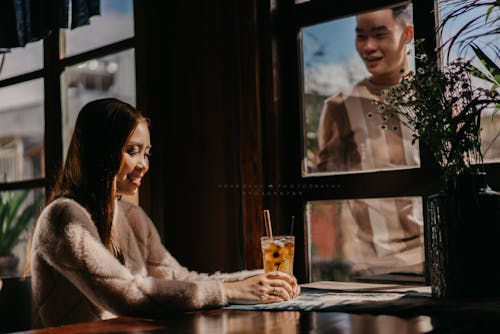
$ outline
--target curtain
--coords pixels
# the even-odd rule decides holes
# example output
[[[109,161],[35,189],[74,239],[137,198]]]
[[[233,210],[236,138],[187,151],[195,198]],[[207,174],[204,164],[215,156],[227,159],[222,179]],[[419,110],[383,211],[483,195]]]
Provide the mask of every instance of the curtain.
[[[42,39],[55,29],[71,27],[73,29],[80,26],[89,24],[89,17],[100,14],[100,0],[0,0],[0,52],[6,52],[9,48],[23,47],[28,43]]]

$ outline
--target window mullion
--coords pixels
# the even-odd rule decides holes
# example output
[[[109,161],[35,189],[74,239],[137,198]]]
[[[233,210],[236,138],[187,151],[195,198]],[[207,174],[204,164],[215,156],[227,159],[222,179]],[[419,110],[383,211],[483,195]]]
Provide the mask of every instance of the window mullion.
[[[45,118],[44,133],[45,163],[46,193],[50,193],[56,179],[56,175],[62,166],[63,158],[63,139],[62,116],[61,89],[60,77],[63,69],[61,65],[60,56],[60,43],[59,38],[60,34],[60,30],[55,30],[49,36],[44,39],[44,66],[45,70],[44,83],[44,120]]]

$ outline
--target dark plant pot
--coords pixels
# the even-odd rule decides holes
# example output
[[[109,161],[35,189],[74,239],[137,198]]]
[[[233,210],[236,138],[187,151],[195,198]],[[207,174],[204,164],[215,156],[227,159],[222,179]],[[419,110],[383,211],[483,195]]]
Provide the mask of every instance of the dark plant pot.
[[[492,190],[487,185],[485,179],[485,173],[470,173],[458,175],[444,175],[442,189],[438,194],[427,197],[427,215],[429,226],[428,232],[430,264],[429,269],[433,297],[447,299],[469,299],[491,297],[500,297],[500,221],[500,193]]]
[[[7,255],[9,256],[0,256],[0,277],[12,277],[17,276],[17,268],[19,261],[18,257],[11,255]]]

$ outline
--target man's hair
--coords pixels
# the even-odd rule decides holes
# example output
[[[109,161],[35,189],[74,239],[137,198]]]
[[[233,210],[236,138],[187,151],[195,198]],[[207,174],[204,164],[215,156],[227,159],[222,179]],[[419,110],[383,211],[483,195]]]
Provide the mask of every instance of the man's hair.
[[[406,26],[411,24],[413,23],[412,10],[412,4],[408,4],[406,5],[402,5],[394,7],[391,8],[394,19],[400,21],[402,25],[406,27]]]

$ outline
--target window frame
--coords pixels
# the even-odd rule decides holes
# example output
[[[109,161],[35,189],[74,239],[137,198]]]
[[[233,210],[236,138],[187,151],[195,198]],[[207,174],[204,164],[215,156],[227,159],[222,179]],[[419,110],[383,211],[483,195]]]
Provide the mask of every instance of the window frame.
[[[62,165],[63,157],[62,109],[61,92],[61,82],[60,78],[65,69],[70,66],[96,58],[127,50],[137,50],[137,31],[138,17],[136,7],[138,1],[134,0],[133,4],[134,8],[133,15],[135,32],[134,36],[111,43],[66,57],[61,57],[61,44],[63,29],[59,29],[52,32],[43,40],[43,68],[11,77],[0,81],[0,88],[6,87],[36,79],[44,79],[44,141],[45,163],[45,177],[34,179],[11,182],[0,182],[0,191],[8,190],[27,189],[38,187],[45,187],[49,192],[55,181],[56,176]],[[138,64],[136,56],[135,63]]]
[[[47,197],[56,181],[63,164],[64,156],[63,110],[61,90],[62,90],[61,76],[67,67],[96,58],[105,56],[127,50],[133,50],[135,55],[135,68],[136,78],[135,82],[136,104],[142,106],[144,93],[140,83],[146,81],[142,70],[144,53],[138,41],[144,30],[144,18],[139,14],[144,11],[140,0],[133,0],[133,9],[132,16],[134,27],[134,36],[110,43],[66,57],[62,57],[61,45],[63,41],[63,29],[53,30],[43,41],[43,68],[0,80],[0,88],[8,87],[13,85],[30,81],[36,79],[43,79],[44,89],[44,131],[43,135],[44,141],[44,162],[45,173],[44,177],[10,182],[0,182],[0,191],[33,190],[37,188],[44,188]],[[148,201],[149,197],[143,200]]]
[[[314,0],[298,4],[293,0],[269,1],[269,18],[272,29],[266,37],[273,46],[262,61],[274,72],[266,76],[271,77],[275,88],[272,94],[263,92],[263,159],[263,185],[297,185],[305,190],[297,196],[262,196],[262,206],[276,213],[273,223],[278,231],[288,231],[291,217],[295,218],[296,253],[295,264],[295,274],[301,282],[307,282],[311,280],[307,224],[305,220],[306,202],[316,200],[324,200],[411,196],[421,197],[423,206],[424,224],[424,235],[428,234],[425,214],[426,210],[426,197],[440,190],[440,170],[427,149],[420,146],[420,168],[378,171],[369,171],[352,174],[309,176],[303,177],[301,166],[304,155],[304,141],[302,95],[302,75],[300,71],[300,52],[298,34],[302,27],[362,12],[409,2],[410,1],[376,0],[369,3],[332,0]],[[429,53],[434,52],[436,44],[434,6],[434,2],[413,1],[415,32],[415,39],[425,38],[424,49]],[[251,256],[252,250],[245,248],[245,257]],[[425,267],[425,281],[429,282],[428,271]],[[255,224],[255,219],[244,223]],[[258,238],[256,234],[247,238]]]

